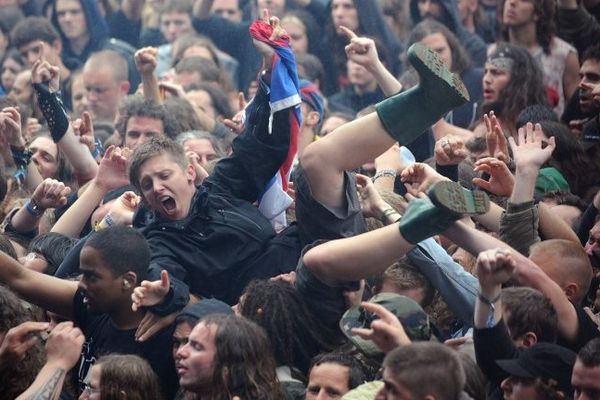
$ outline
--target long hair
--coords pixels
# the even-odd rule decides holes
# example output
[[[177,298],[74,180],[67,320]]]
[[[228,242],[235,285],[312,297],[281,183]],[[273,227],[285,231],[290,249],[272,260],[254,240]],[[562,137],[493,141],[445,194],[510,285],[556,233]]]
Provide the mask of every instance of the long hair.
[[[552,41],[554,37],[556,30],[555,16],[556,12],[556,0],[531,0],[534,6],[534,13],[538,18],[536,22],[536,38],[538,43],[542,48],[545,54],[549,54],[551,50]],[[497,7],[497,18],[499,25],[499,39],[507,41],[509,40],[508,27],[503,22],[503,10],[506,0],[499,0]]]
[[[494,58],[495,55],[502,54],[515,61],[511,71],[511,79],[507,85],[500,94],[499,101],[482,105],[483,112],[495,111],[503,121],[508,122],[507,127],[512,130],[514,129],[514,124],[520,112],[530,105],[538,104],[541,105],[548,105],[548,100],[546,90],[543,83],[543,73],[539,64],[524,47],[510,44],[502,42],[498,44],[495,50],[489,58]]]
[[[213,367],[213,374],[212,385],[207,389],[208,393],[202,393],[202,399],[217,400],[230,400],[234,395],[244,399],[267,400],[284,400],[285,396],[276,376],[275,363],[266,334],[258,325],[244,318],[233,315],[222,315],[214,314],[202,319],[201,323],[207,326],[216,324],[217,328],[215,339],[216,352]]]
[[[11,399],[17,398],[34,380],[37,374],[44,364],[45,353],[41,343],[37,343],[32,348],[28,350],[26,357],[23,359],[5,366],[0,366],[0,375],[2,378],[0,381],[0,393],[2,398]],[[11,329],[27,321],[35,320],[31,311],[26,308],[25,303],[6,287],[0,285],[0,335],[5,335]]]
[[[265,330],[270,341],[277,364],[296,368],[303,373],[307,373],[313,357],[321,352],[331,350],[331,347],[315,328],[318,324],[314,321],[295,288],[286,282],[266,280],[254,280],[248,284],[244,292],[240,310],[242,315],[256,323]]]
[[[100,358],[94,365],[101,366],[100,390],[101,394],[101,400],[119,400],[124,398],[123,393],[126,393],[127,400],[163,400],[159,384],[159,379],[150,366],[147,361],[136,355],[127,355],[111,354]]]
[[[452,53],[452,72],[460,74],[471,66],[471,60],[468,54],[462,45],[458,40],[455,34],[450,31],[445,25],[433,20],[428,19],[422,21],[413,28],[407,42],[407,48],[411,46],[414,43],[419,42],[427,36],[437,33],[440,33],[446,40]]]

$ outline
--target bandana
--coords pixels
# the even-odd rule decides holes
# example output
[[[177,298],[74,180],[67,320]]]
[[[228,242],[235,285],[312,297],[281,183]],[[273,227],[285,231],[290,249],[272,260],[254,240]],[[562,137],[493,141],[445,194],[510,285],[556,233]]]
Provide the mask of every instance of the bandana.
[[[487,63],[488,63],[499,69],[504,71],[511,72],[514,67],[515,62],[512,55],[508,49],[503,49],[505,50],[496,51],[487,59]]]

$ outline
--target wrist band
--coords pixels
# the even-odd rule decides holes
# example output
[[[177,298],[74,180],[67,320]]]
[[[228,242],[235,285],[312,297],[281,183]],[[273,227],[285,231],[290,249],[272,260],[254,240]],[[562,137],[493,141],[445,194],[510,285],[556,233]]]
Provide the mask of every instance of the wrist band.
[[[379,171],[378,171],[372,179],[373,183],[374,182],[378,179],[385,176],[388,177],[396,177],[396,171],[392,169],[383,169]]]
[[[45,210],[40,208],[40,207],[32,198],[26,202],[25,205],[25,209],[29,214],[35,218],[40,218],[43,214]]]
[[[385,224],[386,222],[387,224],[387,218],[390,216],[395,214],[399,216],[400,218],[396,219],[397,220],[393,222],[396,222],[401,218],[401,214],[399,213],[394,209],[390,207],[390,208],[385,209],[381,214],[379,218],[379,220]]]
[[[33,83],[33,87],[37,95],[38,100],[38,104],[45,118],[53,140],[56,144],[59,142],[67,131],[69,126],[69,119],[63,103],[58,92],[51,92],[47,83]]]
[[[489,305],[487,306],[492,306],[499,301],[501,296],[501,292],[499,293],[498,294],[498,295],[491,299],[489,299],[482,295],[480,291],[478,294],[478,299],[483,303]]]

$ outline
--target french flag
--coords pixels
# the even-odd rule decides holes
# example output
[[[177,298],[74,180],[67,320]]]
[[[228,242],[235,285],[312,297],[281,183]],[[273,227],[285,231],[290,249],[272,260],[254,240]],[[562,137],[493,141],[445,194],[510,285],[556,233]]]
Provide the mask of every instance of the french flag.
[[[289,109],[290,127],[290,144],[287,156],[276,175],[269,181],[259,198],[259,209],[264,216],[269,219],[276,228],[286,226],[285,211],[294,200],[287,193],[289,179],[293,163],[297,153],[297,142],[302,119],[300,106],[301,100],[299,93],[299,85],[296,62],[293,52],[289,44],[289,37],[285,35],[275,40],[270,40],[273,30],[271,26],[262,20],[253,21],[249,29],[252,38],[268,44],[274,48],[276,54],[271,68],[270,103],[271,114],[269,122],[269,132],[271,134],[273,114],[282,110]]]

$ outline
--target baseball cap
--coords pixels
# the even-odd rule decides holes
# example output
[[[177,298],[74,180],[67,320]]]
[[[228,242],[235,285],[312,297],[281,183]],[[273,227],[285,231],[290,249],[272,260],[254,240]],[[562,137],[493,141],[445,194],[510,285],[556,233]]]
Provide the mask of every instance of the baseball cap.
[[[539,378],[547,382],[552,380],[557,382],[558,388],[568,393],[572,393],[571,380],[572,370],[575,363],[576,355],[573,351],[558,345],[550,343],[539,343],[521,352],[517,358],[501,360],[497,360],[496,362],[500,368],[512,376],[523,378]]]
[[[320,117],[320,123],[322,123],[324,119],[324,102],[323,97],[321,93],[317,87],[313,83],[309,81],[304,79],[299,79],[300,96],[302,101],[305,102],[312,107],[314,111],[318,112]]]
[[[233,311],[229,305],[219,300],[210,298],[212,299],[203,299],[193,304],[186,306],[177,316],[175,322],[177,324],[181,322],[186,318],[191,318],[199,320],[211,314],[224,314],[226,315],[233,314]]]
[[[402,324],[409,338],[414,341],[425,341],[431,339],[431,329],[429,317],[417,302],[408,297],[392,293],[381,293],[369,299],[369,302],[381,305],[394,314]],[[352,333],[352,328],[370,328],[371,323],[378,318],[377,315],[364,309],[359,306],[354,306],[345,312],[340,321],[340,328],[349,340],[363,353],[368,357],[377,358],[383,357],[384,354],[375,343]]]

